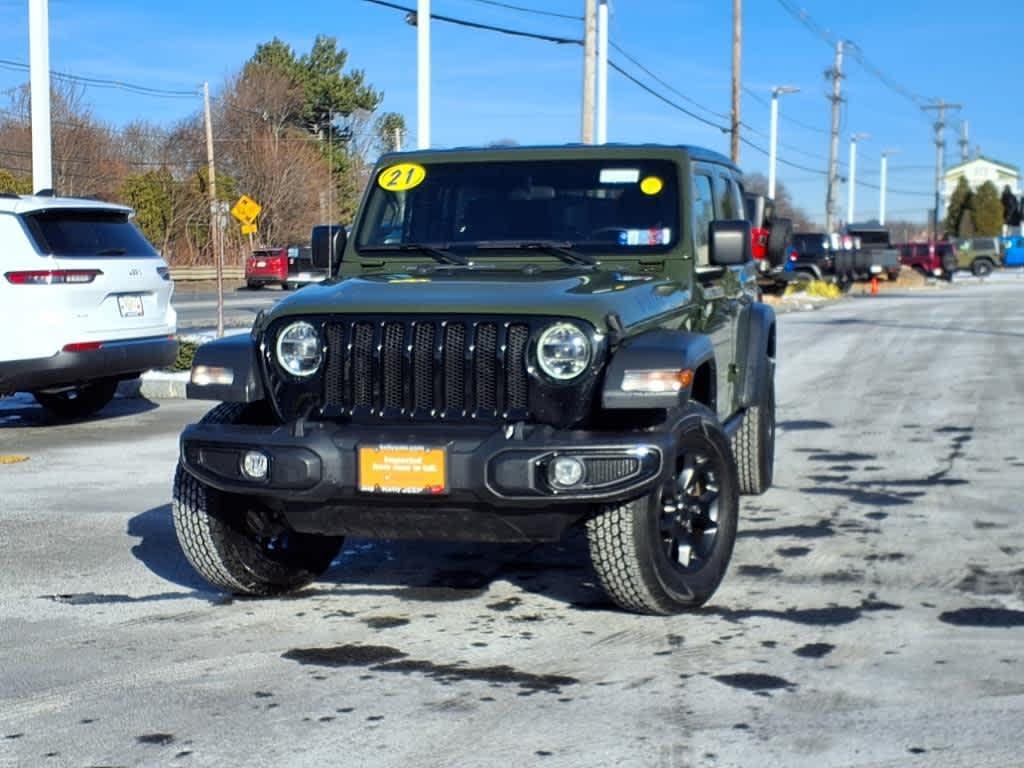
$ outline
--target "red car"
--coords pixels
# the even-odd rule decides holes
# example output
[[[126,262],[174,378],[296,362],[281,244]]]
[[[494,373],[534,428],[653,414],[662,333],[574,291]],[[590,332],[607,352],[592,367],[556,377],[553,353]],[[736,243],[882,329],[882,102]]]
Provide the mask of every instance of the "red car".
[[[310,282],[315,282],[325,279],[326,273],[313,267],[310,247],[281,247],[254,250],[246,262],[245,274],[247,287],[253,291],[269,284],[276,284],[288,290]]]
[[[957,268],[957,261],[955,249],[952,243],[946,242],[912,242],[895,246],[899,249],[901,263],[925,275],[950,279]]]

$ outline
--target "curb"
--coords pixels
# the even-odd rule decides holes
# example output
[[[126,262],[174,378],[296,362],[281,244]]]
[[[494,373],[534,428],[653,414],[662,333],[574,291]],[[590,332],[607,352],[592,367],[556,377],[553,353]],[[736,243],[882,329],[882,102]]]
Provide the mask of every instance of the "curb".
[[[175,399],[186,399],[186,386],[190,377],[189,372],[147,371],[139,378],[121,382],[118,386],[117,394],[124,398],[143,398],[152,400]]]

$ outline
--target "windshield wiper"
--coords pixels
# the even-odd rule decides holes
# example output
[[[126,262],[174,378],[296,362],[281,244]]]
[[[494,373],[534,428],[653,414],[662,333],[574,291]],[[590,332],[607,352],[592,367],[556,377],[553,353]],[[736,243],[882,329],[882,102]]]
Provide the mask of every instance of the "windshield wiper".
[[[442,248],[420,243],[404,243],[391,246],[376,246],[362,247],[360,251],[371,252],[385,252],[389,251],[400,252],[416,252],[424,254],[442,263],[461,265],[465,266],[470,264],[469,260],[462,256]]]
[[[124,248],[108,248],[99,251],[94,255],[99,256],[116,256],[125,255],[128,251]]]
[[[581,264],[591,266],[596,265],[597,261],[593,256],[573,249],[573,244],[569,242],[541,241],[483,241],[473,244],[480,250],[493,249],[508,249],[541,251],[553,255],[570,264]]]

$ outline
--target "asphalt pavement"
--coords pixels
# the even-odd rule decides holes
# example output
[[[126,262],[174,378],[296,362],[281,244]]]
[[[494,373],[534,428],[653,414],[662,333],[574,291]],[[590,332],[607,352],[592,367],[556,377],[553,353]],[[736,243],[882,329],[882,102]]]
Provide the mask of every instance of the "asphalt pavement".
[[[178,432],[206,409],[202,402],[117,399],[97,420],[57,427],[25,396],[0,403],[0,710],[0,766],[115,766],[721,766],[1023,766],[1020,731],[1024,716],[1024,443],[1024,284],[984,284],[857,298],[780,318],[777,487],[743,502],[739,537],[730,573],[711,603],[699,613],[666,618],[636,616],[612,609],[598,589],[579,535],[558,545],[518,546],[350,541],[326,577],[296,596],[270,600],[232,599],[208,589],[191,571],[175,541],[168,505]]]
[[[205,284],[198,287],[179,282],[175,287],[172,303],[178,313],[178,326],[180,332],[185,333],[201,328],[216,327],[217,309],[217,292]],[[291,293],[276,287],[267,287],[256,291],[231,285],[225,288],[224,297],[224,309],[225,325],[229,327],[249,327],[260,310],[268,308]]]

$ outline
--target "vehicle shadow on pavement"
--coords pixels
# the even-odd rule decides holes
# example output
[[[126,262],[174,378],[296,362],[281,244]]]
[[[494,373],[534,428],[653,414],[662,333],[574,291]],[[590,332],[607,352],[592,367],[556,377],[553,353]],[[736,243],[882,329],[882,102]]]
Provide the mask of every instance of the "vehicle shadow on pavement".
[[[452,602],[482,597],[500,583],[582,609],[612,609],[592,569],[583,532],[573,528],[561,542],[546,544],[506,544],[348,539],[329,570],[311,586],[294,594],[299,599],[313,595],[332,596],[392,596],[399,599],[423,602]],[[126,533],[140,540],[132,547],[132,555],[157,577],[208,596],[217,593],[190,566],[175,536],[170,503],[140,513],[129,520]],[[509,599],[509,589],[501,589],[499,599]]]
[[[349,539],[340,556],[314,588],[322,594],[385,596],[421,602],[450,602],[484,597],[496,587],[494,597],[515,600],[514,591],[518,589],[582,609],[612,609],[591,566],[585,536],[581,529],[573,528],[561,542],[512,544]],[[503,582],[514,589],[501,588]]]
[[[159,408],[159,403],[143,398],[116,398],[94,415],[84,418],[71,420],[58,417],[35,402],[31,395],[19,393],[8,400],[0,400],[0,429],[57,427],[101,422],[140,414]]]
[[[126,533],[140,540],[131,549],[133,556],[155,575],[164,580],[180,586],[202,592],[213,594],[215,590],[192,569],[179,545],[174,529],[170,504],[164,504],[137,515],[129,520]]]

